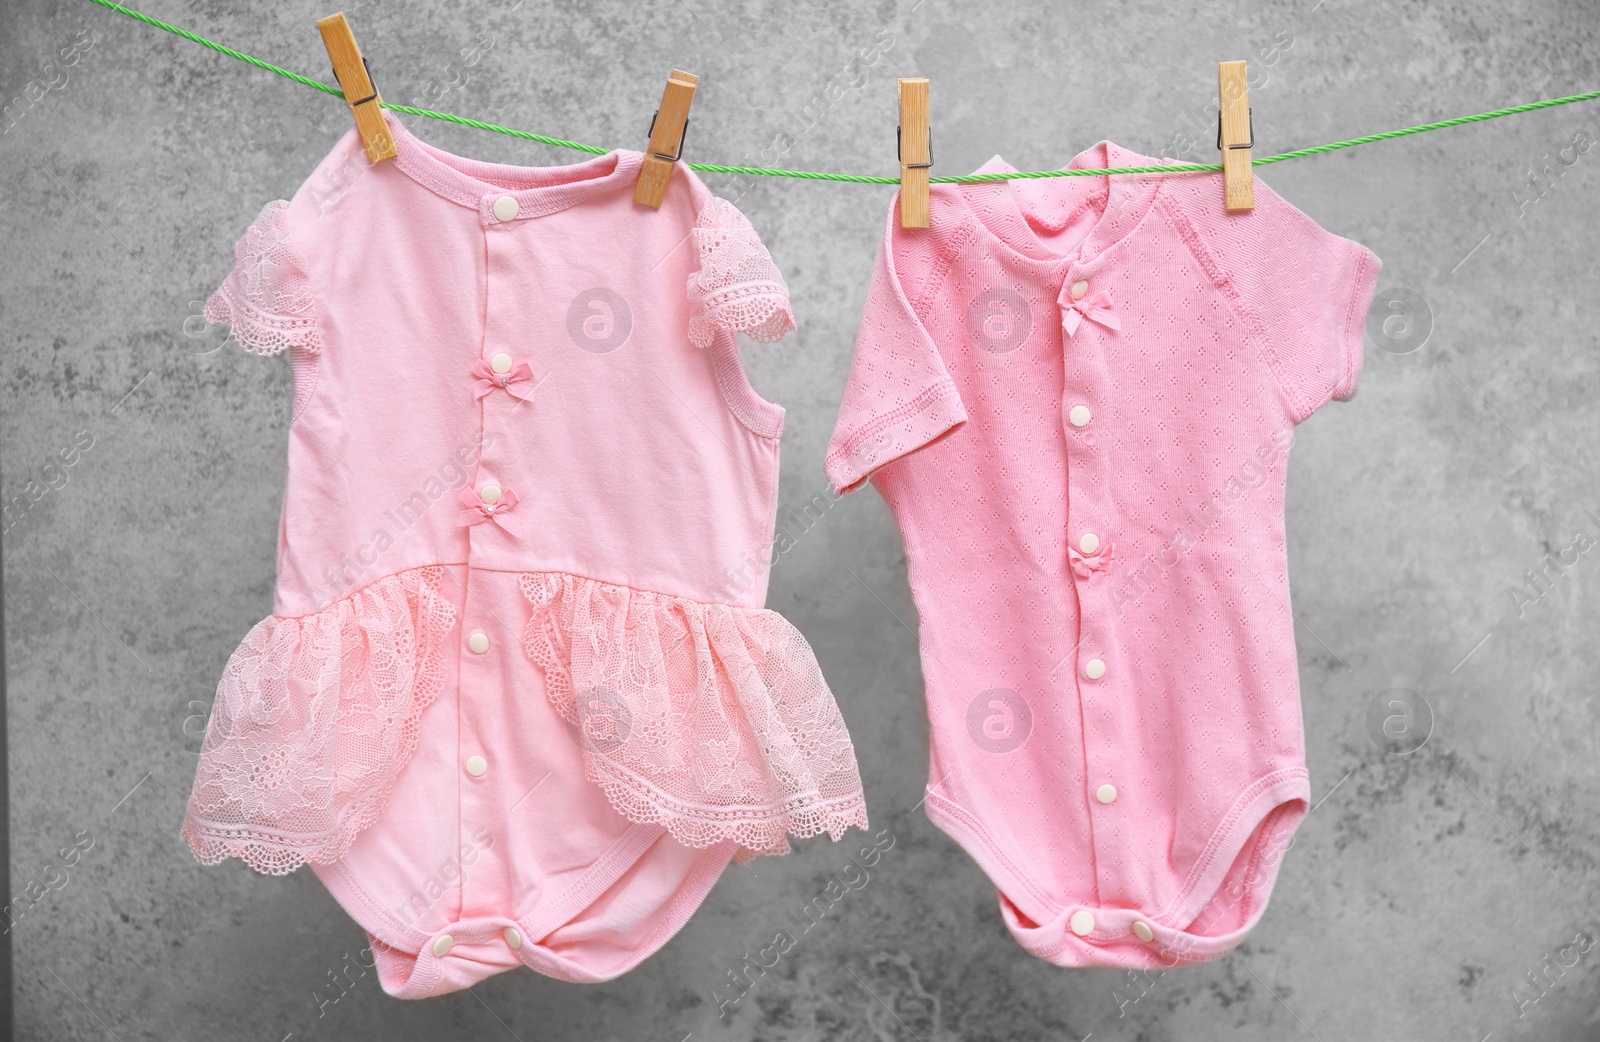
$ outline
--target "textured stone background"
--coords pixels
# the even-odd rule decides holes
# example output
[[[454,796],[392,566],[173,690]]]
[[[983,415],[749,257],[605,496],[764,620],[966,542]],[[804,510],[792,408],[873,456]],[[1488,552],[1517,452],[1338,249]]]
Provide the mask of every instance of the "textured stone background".
[[[1581,104],[1273,166],[1262,177],[1328,228],[1369,245],[1384,259],[1383,296],[1411,300],[1411,315],[1371,337],[1359,397],[1307,422],[1292,453],[1288,529],[1314,800],[1261,926],[1230,958],[1144,980],[1111,970],[1064,971],[1029,957],[1008,938],[987,880],[921,813],[927,733],[901,544],[881,500],[870,490],[832,505],[775,567],[771,601],[813,640],[858,745],[875,824],[896,840],[871,877],[719,1018],[733,969],[837,876],[847,850],[809,841],[790,859],[730,869],[688,928],[640,970],[606,986],[570,986],[519,970],[444,999],[400,1004],[358,969],[365,938],[307,872],[278,880],[194,863],[176,833],[207,700],[228,654],[269,609],[290,384],[285,360],[246,356],[192,318],[262,203],[291,194],[350,121],[333,100],[82,2],[6,0],[0,13],[5,125],[0,141],[3,406],[4,573],[12,793],[12,884],[19,1036],[56,1039],[486,1038],[621,1040],[1267,1039],[1600,1039],[1600,950],[1574,938],[1599,934],[1599,554],[1580,550],[1600,535],[1600,379],[1593,252],[1600,156],[1600,103]],[[351,2],[347,8],[386,96],[605,145],[638,146],[670,66],[703,75],[688,151],[694,159],[860,172],[893,171],[896,75],[932,77],[938,173],[970,170],[997,152],[1022,169],[1058,165],[1095,140],[1213,160],[1215,61],[1251,58],[1258,155],[1600,86],[1600,17],[1592,3],[1273,2],[1002,5],[916,0],[863,4],[702,0],[679,3]],[[740,199],[789,278],[802,328],[784,346],[746,350],[755,384],[789,408],[782,507],[795,510],[825,490],[819,462],[845,375],[888,188],[711,178]],[[330,78],[314,23],[330,3],[147,0],[149,12],[309,75]],[[1421,694],[1434,716],[1427,744],[1407,755],[1383,750],[1371,735],[1368,706],[1395,687]],[[428,122],[419,132],[452,151],[531,165],[571,161],[572,153]],[[1529,592],[1525,573],[1566,550],[1570,568]],[[48,465],[77,438],[93,444],[70,468]]]

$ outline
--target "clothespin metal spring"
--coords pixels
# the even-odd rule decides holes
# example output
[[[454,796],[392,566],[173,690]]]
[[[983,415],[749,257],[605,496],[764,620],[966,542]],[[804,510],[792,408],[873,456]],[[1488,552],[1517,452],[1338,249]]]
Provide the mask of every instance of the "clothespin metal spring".
[[[677,162],[681,160],[689,126],[692,120],[686,116],[677,144],[677,151],[675,155],[666,155],[660,152],[653,152],[649,153],[657,158],[669,162]],[[653,138],[657,119],[661,110],[657,109],[653,115],[646,138]]]

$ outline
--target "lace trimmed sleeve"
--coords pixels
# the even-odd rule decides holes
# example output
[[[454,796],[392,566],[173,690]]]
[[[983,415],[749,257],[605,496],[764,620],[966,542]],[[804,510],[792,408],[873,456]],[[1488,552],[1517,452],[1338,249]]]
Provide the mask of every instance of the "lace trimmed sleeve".
[[[759,342],[775,342],[795,326],[786,284],[748,219],[728,201],[714,196],[701,210],[691,234],[698,256],[700,269],[689,277],[687,286],[691,310],[689,337],[695,347],[710,347],[718,330],[745,333]]]
[[[289,240],[288,203],[282,199],[268,203],[235,246],[236,265],[206,304],[205,315],[209,322],[229,325],[241,346],[251,352],[268,356],[293,347],[314,354],[320,352],[321,343],[306,265]]]

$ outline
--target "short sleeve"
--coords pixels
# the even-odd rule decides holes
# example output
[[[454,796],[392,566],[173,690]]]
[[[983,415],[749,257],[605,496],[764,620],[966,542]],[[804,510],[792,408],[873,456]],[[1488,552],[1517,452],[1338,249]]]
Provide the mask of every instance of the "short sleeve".
[[[895,209],[893,205],[877,257],[857,337],[850,373],[824,464],[830,483],[842,493],[858,487],[882,467],[928,445],[964,424],[967,417],[957,389],[937,349],[909,301],[896,265]]]
[[[688,277],[687,289],[690,306],[690,340],[696,347],[709,348],[718,331],[743,332],[759,342],[776,342],[795,326],[787,287],[772,258],[746,217],[731,203],[713,195],[700,210],[690,236],[697,254],[698,269]]]
[[[313,354],[320,352],[321,342],[310,284],[303,259],[289,239],[289,203],[278,199],[266,205],[235,247],[235,266],[206,303],[205,316],[209,322],[229,325],[243,349],[263,355],[277,354],[288,348],[298,348]]]
[[[1225,274],[1224,287],[1254,329],[1290,405],[1293,422],[1299,423],[1328,402],[1353,396],[1362,365],[1365,318],[1373,297],[1381,263],[1366,247],[1328,232],[1258,179],[1255,183],[1255,209],[1245,214],[1225,214],[1218,205],[1212,208],[1211,224]]]

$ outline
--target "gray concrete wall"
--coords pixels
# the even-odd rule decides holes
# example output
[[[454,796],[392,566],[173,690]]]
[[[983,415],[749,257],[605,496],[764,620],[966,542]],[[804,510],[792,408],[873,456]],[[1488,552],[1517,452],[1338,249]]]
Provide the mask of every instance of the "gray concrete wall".
[[[1024,954],[1003,930],[991,885],[921,813],[927,731],[901,541],[873,491],[836,503],[776,565],[770,602],[813,640],[859,748],[874,825],[896,839],[871,877],[719,1018],[729,974],[838,874],[847,851],[824,841],[729,873],[667,949],[619,982],[575,987],[519,970],[444,999],[400,1004],[357,970],[365,938],[308,873],[273,879],[195,864],[177,834],[207,700],[226,658],[249,627],[269,612],[290,383],[285,360],[246,356],[192,319],[262,203],[291,194],[350,121],[341,103],[80,1],[10,0],[0,10],[0,66],[8,108],[0,144],[0,491],[15,508],[3,531],[17,1021],[23,1038],[240,1040],[446,1038],[631,1040],[1259,1039],[1600,1039],[1600,952],[1574,939],[1599,936],[1600,554],[1573,549],[1541,591],[1524,574],[1600,532],[1600,389],[1594,244],[1600,221],[1600,148],[1600,103],[1592,102],[1272,166],[1260,176],[1326,227],[1371,246],[1384,261],[1382,301],[1409,302],[1413,325],[1376,323],[1359,395],[1304,425],[1292,455],[1287,519],[1313,800],[1263,923],[1225,960],[1137,981],[1115,970],[1062,971]],[[1259,154],[1600,87],[1600,15],[1591,3],[1439,4],[1361,0],[1194,4],[769,3],[356,2],[347,7],[385,96],[596,143],[637,147],[670,66],[702,74],[688,151],[695,160],[893,172],[896,76],[931,76],[938,172],[966,172],[998,152],[1021,169],[1055,166],[1101,137],[1153,154],[1193,141],[1210,162],[1217,60],[1251,59]],[[825,489],[821,468],[889,189],[776,180],[755,182],[740,200],[789,278],[802,328],[785,345],[746,349],[754,383],[788,408],[781,503],[795,509]],[[330,78],[314,23],[333,4],[149,1],[149,12],[314,77]],[[454,151],[521,164],[567,162],[572,153],[428,122],[422,135]],[[1432,721],[1420,750],[1385,749],[1369,724],[1395,688],[1425,698]],[[452,58],[478,41],[476,64]]]

